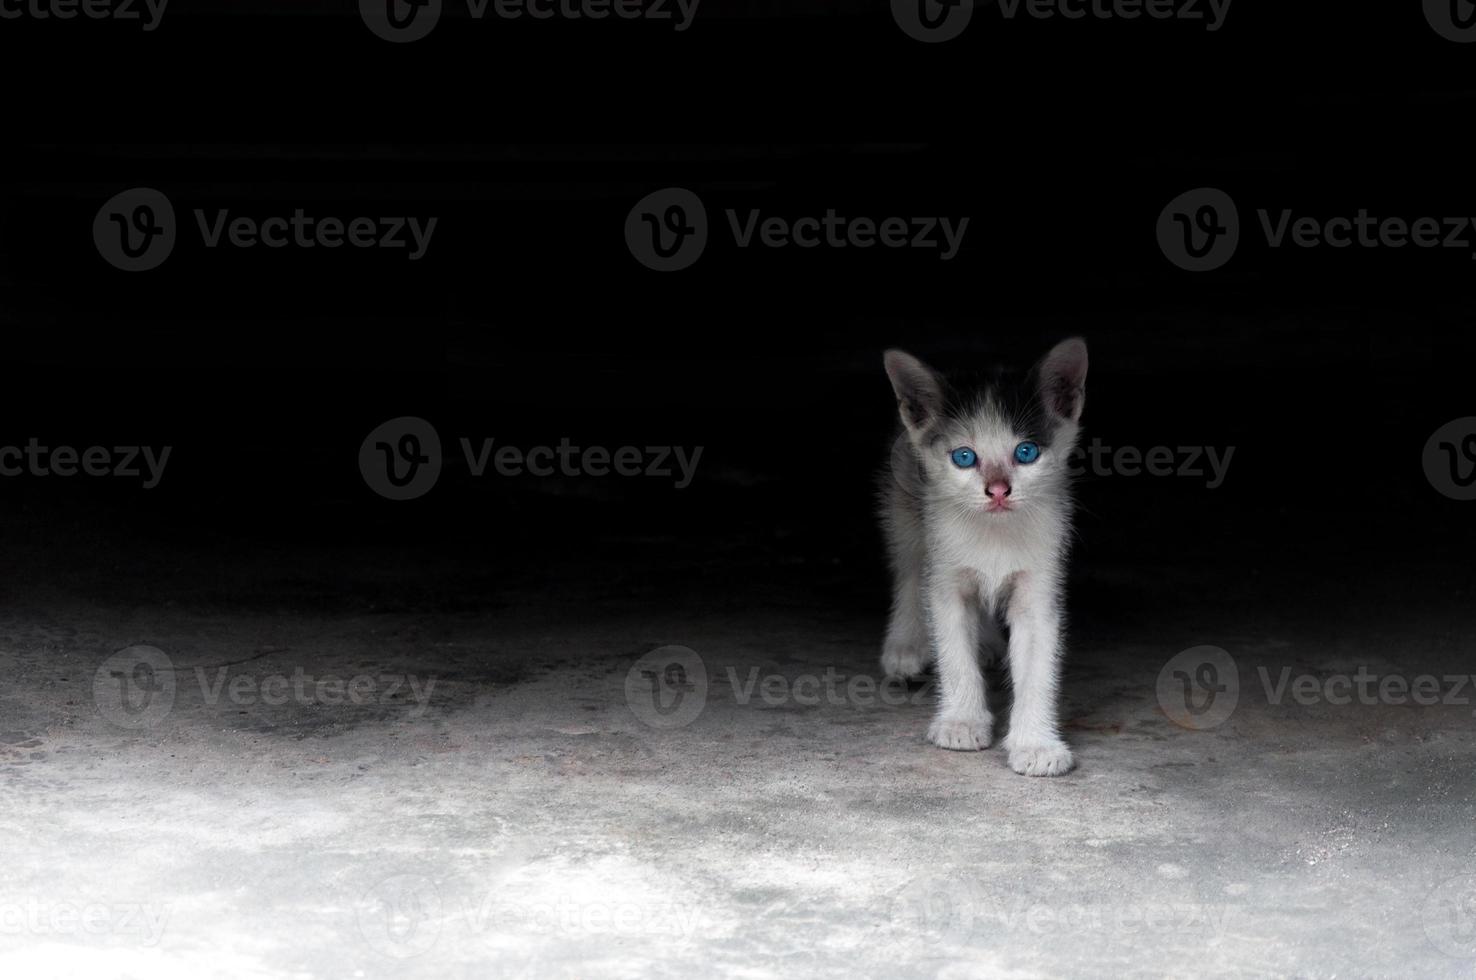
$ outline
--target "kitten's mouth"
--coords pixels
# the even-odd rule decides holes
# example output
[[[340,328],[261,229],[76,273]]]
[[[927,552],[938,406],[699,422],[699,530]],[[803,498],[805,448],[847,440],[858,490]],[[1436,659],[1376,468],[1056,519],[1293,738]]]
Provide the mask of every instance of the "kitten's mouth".
[[[1013,511],[1015,508],[1012,502],[1008,499],[1001,500],[995,499],[990,499],[983,509],[987,513],[1004,513]]]

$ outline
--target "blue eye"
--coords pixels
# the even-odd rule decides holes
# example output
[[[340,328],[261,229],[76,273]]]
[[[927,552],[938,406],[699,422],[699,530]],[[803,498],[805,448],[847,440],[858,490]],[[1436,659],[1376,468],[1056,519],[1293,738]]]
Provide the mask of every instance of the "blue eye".
[[[952,462],[957,466],[961,468],[968,468],[974,466],[977,460],[975,452],[970,447],[961,447],[952,451],[950,455]]]
[[[1015,459],[1022,464],[1029,464],[1034,462],[1038,459],[1040,452],[1038,445],[1033,442],[1026,441],[1021,443],[1015,448],[1014,453]]]

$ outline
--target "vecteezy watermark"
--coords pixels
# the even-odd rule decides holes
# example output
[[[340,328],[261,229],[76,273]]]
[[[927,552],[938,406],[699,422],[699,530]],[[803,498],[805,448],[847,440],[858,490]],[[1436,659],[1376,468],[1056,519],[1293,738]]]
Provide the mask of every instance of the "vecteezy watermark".
[[[900,677],[886,677],[879,681],[869,674],[844,674],[829,666],[820,674],[802,674],[793,677],[779,672],[766,672],[755,666],[741,672],[730,665],[723,670],[736,704],[746,706],[756,701],[770,707],[793,704],[808,707],[821,705],[861,707],[921,705],[930,704],[934,695],[932,678],[928,678],[914,687]]]
[[[80,17],[92,20],[112,20],[122,22],[139,22],[144,32],[153,32],[160,24],[169,0],[0,0],[0,20],[70,20]]]
[[[417,718],[425,713],[438,680],[397,673],[311,676],[299,667],[290,674],[275,673],[262,676],[231,672],[228,665],[192,668],[191,674],[198,684],[202,702],[213,707],[223,702],[235,706],[300,704],[336,707],[347,705],[398,704],[407,696],[414,704],[407,717]],[[177,698],[179,670],[167,654],[153,646],[133,646],[112,655],[95,671],[93,687],[94,702],[101,716],[122,728],[141,729],[158,724],[171,712]]]
[[[172,912],[169,905],[131,902],[67,901],[54,902],[33,898],[23,901],[0,901],[0,935],[28,935],[32,937],[100,938],[107,937],[127,938],[144,947],[155,947],[161,940]]]
[[[1436,490],[1447,497],[1462,501],[1476,500],[1476,417],[1464,417],[1449,422],[1437,429],[1428,439],[1423,449],[1422,462],[1426,477]]]
[[[889,677],[880,680],[868,674],[846,674],[829,666],[821,673],[804,673],[795,676],[754,666],[743,669],[727,665],[715,678],[726,680],[732,702],[740,707],[759,704],[769,707],[792,705],[807,707],[825,705],[863,708],[917,706],[931,703],[934,695],[931,679],[913,687],[901,678]],[[640,721],[653,728],[666,729],[682,727],[695,721],[706,706],[714,680],[703,657],[685,646],[663,646],[640,657],[627,672],[625,682],[627,703]]]
[[[1215,32],[1223,25],[1233,0],[993,0],[1001,19],[1012,21],[1023,15],[1038,20],[1058,19],[1072,21],[1085,19],[1134,21],[1139,19],[1166,20],[1201,23],[1208,32]],[[892,0],[892,12],[897,23],[908,36],[924,42],[941,42],[959,36],[972,18],[975,0]]]
[[[1034,19],[1047,20],[1058,18],[1068,20],[1137,20],[1142,18],[1202,23],[1208,33],[1222,28],[1233,0],[996,0],[1001,16],[1007,20],[1013,20],[1022,13]]]
[[[1187,191],[1171,200],[1160,213],[1156,227],[1157,241],[1165,256],[1176,266],[1189,271],[1208,271],[1224,265],[1235,252],[1239,238],[1239,220],[1237,208],[1229,195],[1219,189],[1206,187]]]
[[[1156,690],[1158,703],[1166,716],[1177,725],[1192,730],[1207,730],[1223,724],[1233,712],[1238,702],[1240,690],[1238,667],[1228,652],[1218,646],[1202,645],[1182,651],[1164,665],[1158,676]]]
[[[1236,447],[1156,446],[1145,449],[1129,446],[1111,447],[1094,438],[1088,446],[1074,448],[1068,456],[1068,471],[1076,477],[1089,472],[1096,476],[1136,476],[1206,478],[1206,489],[1215,489],[1222,485]]]
[[[669,645],[660,647],[641,656],[626,673],[625,686],[627,703],[637,718],[649,727],[667,729],[682,727],[696,720],[705,707],[708,694],[708,677],[705,662],[696,652],[686,647]]]
[[[412,674],[370,674],[310,676],[300,666],[290,674],[272,674],[262,677],[239,673],[232,676],[226,667],[218,667],[211,672],[197,666],[193,671],[206,704],[216,706],[224,698],[231,706],[249,706],[259,704],[278,706],[289,704],[328,706],[390,704],[407,694],[416,706],[407,712],[407,717],[417,718],[425,713],[438,680],[432,676],[424,680]]]
[[[38,478],[87,476],[142,479],[142,489],[152,489],[158,486],[171,455],[172,447],[128,446],[111,447],[96,446],[80,449],[69,446],[48,447],[33,436],[24,446],[0,446],[0,477],[13,478],[27,475]]]
[[[422,875],[404,874],[389,877],[377,883],[365,892],[355,904],[356,920],[360,933],[372,950],[382,956],[403,959],[422,954],[434,946],[441,932],[444,916],[440,892],[432,880]]]
[[[100,714],[113,724],[126,729],[141,729],[151,727],[164,719],[173,708],[176,689],[173,662],[158,648],[138,644],[120,651],[107,658],[95,672],[93,683],[93,700]]]
[[[624,228],[626,243],[632,254],[643,265],[657,271],[675,271],[688,267],[697,260],[705,249],[708,236],[708,220],[705,206],[696,194],[684,188],[672,187],[649,193],[634,205],[627,216]]]
[[[711,924],[700,903],[656,895],[649,898],[593,896],[578,884],[538,885],[534,895],[520,889],[516,874],[491,889],[456,880],[437,881],[420,874],[396,874],[375,884],[354,903],[359,933],[376,954],[397,959],[408,959],[430,951],[443,937],[461,946],[477,941],[500,952],[510,938],[521,947],[531,939],[565,940],[576,937],[598,936],[635,939],[690,939]]]
[[[389,420],[369,432],[361,445],[358,458],[361,475],[369,487],[381,496],[393,500],[415,499],[430,491],[438,481],[442,466],[442,451],[438,433],[428,421],[417,417],[406,416]]]
[[[689,29],[701,0],[465,0],[468,16],[479,23],[489,15],[500,20],[566,21],[637,20],[658,23],[670,23],[676,33]],[[359,0],[360,13],[365,25],[378,37],[398,44],[418,40],[427,36],[439,22],[443,8],[443,0]]]
[[[577,446],[566,437],[554,445],[523,447],[497,444],[494,438],[471,439],[463,436],[458,441],[467,469],[474,478],[486,477],[489,469],[500,477],[548,477],[556,475],[571,477],[644,477],[672,480],[675,490],[689,487],[705,447],[627,445],[612,449],[600,446]],[[440,438],[431,423],[417,417],[399,417],[373,429],[360,446],[358,467],[367,485],[378,494],[392,500],[411,500],[430,492],[439,478],[443,462]]]
[[[1292,703],[1305,707],[1323,704],[1341,706],[1357,703],[1361,705],[1471,705],[1471,695],[1476,692],[1476,675],[1456,674],[1431,675],[1375,674],[1362,665],[1353,673],[1294,673],[1291,667],[1283,667],[1274,677],[1267,667],[1256,668],[1268,703],[1274,706],[1282,704],[1289,694]]]
[[[723,211],[735,246],[744,250],[752,247],[814,249],[906,249],[934,251],[941,262],[957,256],[969,223],[969,217],[847,217],[828,207],[822,215],[785,216],[764,214],[757,209]],[[647,194],[630,209],[624,227],[627,246],[638,263],[658,271],[675,271],[692,265],[703,253],[709,237],[707,210],[698,195],[684,188],[670,187]]]
[[[908,883],[892,899],[890,917],[893,929],[932,942],[962,943],[1007,934],[1052,937],[1092,933],[1123,944],[1142,940],[1144,936],[1160,933],[1201,936],[1208,943],[1224,938],[1233,918],[1240,914],[1241,906],[1194,902],[1147,902],[1116,901],[1108,903],[1043,901],[1016,893],[1003,892],[982,881],[945,875],[929,875]]]
[[[1354,217],[1338,216],[1322,219],[1311,216],[1297,216],[1289,209],[1280,209],[1273,218],[1267,209],[1258,209],[1257,214],[1267,242],[1271,248],[1280,248],[1287,242],[1298,248],[1314,248],[1325,245],[1332,248],[1401,248],[1409,245],[1418,248],[1463,248],[1476,260],[1476,252],[1467,236],[1476,220],[1468,216],[1442,217],[1423,216],[1410,219],[1370,215],[1366,208],[1360,208]]]
[[[1262,208],[1255,211],[1267,248],[1396,249],[1463,249],[1476,261],[1476,252],[1471,235],[1476,229],[1476,217],[1454,216],[1380,217],[1360,207],[1355,214],[1324,217],[1301,214],[1285,207],[1275,212]],[[1200,188],[1180,194],[1163,209],[1158,219],[1157,234],[1161,250],[1173,264],[1190,271],[1207,271],[1224,265],[1235,252],[1240,236],[1238,211],[1231,197],[1215,188]]]
[[[204,248],[333,249],[345,246],[360,249],[404,250],[408,261],[420,260],[428,249],[437,224],[438,217],[343,217],[310,215],[302,208],[295,208],[290,215],[255,216],[234,214],[228,208],[193,209],[194,223]],[[172,202],[159,190],[141,187],[123,191],[110,199],[98,210],[93,223],[94,240],[102,258],[123,271],[147,271],[161,265],[174,249],[178,235]]]
[[[1434,30],[1444,38],[1459,43],[1469,43],[1476,42],[1476,4],[1469,0],[1423,0],[1423,7],[1426,19]]]
[[[1448,956],[1467,959],[1476,958],[1476,875],[1464,875],[1444,881],[1428,895],[1422,907],[1422,917],[1426,937],[1438,950]]]
[[[1095,438],[1086,446],[1072,447],[1067,456],[1067,473],[1076,478],[1088,473],[1100,477],[1170,477],[1205,480],[1206,489],[1216,489],[1223,485],[1236,447],[1192,446],[1112,447]],[[899,434],[892,443],[890,474],[895,482],[898,474],[904,472],[915,452],[906,432]]]
[[[1275,671],[1263,665],[1255,668],[1266,703],[1274,707],[1287,703],[1301,707],[1363,705],[1470,706],[1476,693],[1476,674],[1424,674],[1376,673],[1361,665],[1352,673],[1332,671],[1296,671],[1288,666]],[[1223,648],[1208,645],[1189,648],[1169,660],[1158,674],[1157,699],[1166,716],[1181,727],[1197,730],[1213,729],[1228,720],[1242,697],[1238,665]]]
[[[482,933],[494,922],[501,931],[512,931],[519,935],[540,935],[553,937],[596,936],[682,939],[694,937],[703,926],[704,913],[699,903],[588,900],[566,892],[545,900],[514,900],[494,892],[485,894],[475,907],[468,910],[468,920],[474,932]]]
[[[707,917],[701,903],[664,900],[593,899],[571,889],[551,896],[534,899],[488,891],[464,903],[463,916],[472,934],[490,939],[496,934],[512,933],[516,936],[541,936],[565,939],[582,936],[600,936],[615,939],[691,939],[703,930]]]
[[[138,187],[121,192],[105,202],[94,217],[93,234],[95,244],[103,258],[112,265],[125,271],[148,271],[160,265],[172,252],[176,237],[176,221],[172,204],[162,192],[151,188]]]
[[[601,477],[612,474],[624,477],[646,477],[673,480],[674,489],[685,489],[691,483],[704,447],[658,446],[623,446],[613,450],[598,446],[581,447],[572,444],[568,438],[561,438],[557,446],[538,446],[527,449],[506,445],[494,448],[495,440],[487,437],[474,446],[471,440],[463,437],[459,441],[472,476],[481,477],[486,472],[489,462],[499,476],[516,477],[525,473],[539,478],[556,474],[574,477],[586,476]]]
[[[891,9],[896,23],[911,38],[928,43],[936,43],[950,40],[960,35],[972,19],[974,0],[891,0]]]

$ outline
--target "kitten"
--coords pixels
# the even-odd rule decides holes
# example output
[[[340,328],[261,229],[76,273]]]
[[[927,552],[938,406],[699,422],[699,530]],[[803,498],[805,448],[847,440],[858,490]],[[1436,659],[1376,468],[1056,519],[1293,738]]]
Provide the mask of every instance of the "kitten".
[[[993,719],[987,704],[978,650],[1000,645],[1000,621],[1009,626],[1008,659],[1014,695],[1005,744],[1010,768],[1025,775],[1059,775],[1073,768],[1072,753],[1058,732],[1057,701],[1061,656],[1063,590],[1072,510],[1067,459],[1078,438],[1088,363],[1086,343],[1077,337],[1058,344],[1022,378],[998,372],[981,386],[955,386],[916,358],[900,350],[887,350],[883,361],[896,395],[904,432],[893,446],[889,479],[882,480],[882,515],[894,578],[894,597],[881,660],[888,676],[916,677],[936,654],[941,696],[927,739],[944,749],[979,750],[991,745]]]

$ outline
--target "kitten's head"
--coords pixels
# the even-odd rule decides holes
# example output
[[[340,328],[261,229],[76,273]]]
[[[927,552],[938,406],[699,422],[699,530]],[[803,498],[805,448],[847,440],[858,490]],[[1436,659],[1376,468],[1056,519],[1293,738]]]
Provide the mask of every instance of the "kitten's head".
[[[897,398],[901,419],[930,499],[1001,519],[1014,512],[1062,503],[1068,484],[1068,457],[1077,440],[1088,364],[1086,343],[1078,337],[1058,343],[1024,376],[998,370],[982,381],[952,382],[908,353],[893,349],[883,359]]]

